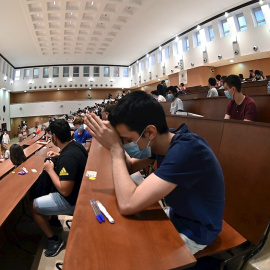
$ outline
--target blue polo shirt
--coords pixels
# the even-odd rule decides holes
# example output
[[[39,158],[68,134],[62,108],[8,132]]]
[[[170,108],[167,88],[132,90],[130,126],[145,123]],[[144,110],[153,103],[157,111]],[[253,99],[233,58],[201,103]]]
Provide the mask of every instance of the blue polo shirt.
[[[169,194],[165,198],[166,204],[171,207],[170,214],[170,219],[180,234],[182,233],[192,240],[199,244],[207,245],[213,242],[221,231],[225,200],[224,183],[222,170],[218,161],[206,141],[196,134],[189,131],[187,126],[184,124],[179,133],[175,134],[165,157],[157,157],[159,165],[158,169],[154,172],[157,176],[166,181],[177,184],[176,188]]]
[[[82,143],[86,143],[87,140],[92,140],[92,138],[91,134],[90,134],[84,129],[81,135],[78,134],[78,130],[77,129],[74,133],[74,139],[78,142]]]

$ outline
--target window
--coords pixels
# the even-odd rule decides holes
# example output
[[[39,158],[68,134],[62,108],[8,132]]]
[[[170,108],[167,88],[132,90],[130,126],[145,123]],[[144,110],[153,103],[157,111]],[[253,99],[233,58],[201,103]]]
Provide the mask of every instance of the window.
[[[110,77],[110,68],[108,67],[104,67],[104,77]]]
[[[161,63],[162,61],[162,52],[160,49],[157,53],[157,57],[158,63]]]
[[[151,59],[151,63],[153,67],[156,63],[156,61],[155,54],[152,54]]]
[[[69,77],[69,67],[63,67],[63,77]]]
[[[169,59],[170,57],[170,47],[168,46],[166,47],[165,48],[165,59]]]
[[[129,73],[128,68],[123,68],[123,77],[129,77]]]
[[[21,71],[22,70],[18,69],[16,70],[15,71],[15,76],[14,80],[16,81],[20,80],[20,77]]]
[[[254,8],[253,11],[256,21],[258,26],[262,25],[266,23],[265,20],[263,13],[260,7],[256,8]]]
[[[49,78],[49,68],[43,68],[43,78]]]
[[[113,71],[114,69],[114,73],[113,76],[115,77],[119,77],[119,67],[114,67]]]
[[[30,77],[30,70],[28,69],[24,69],[24,79],[29,79]]]
[[[133,76],[136,74],[136,70],[134,65],[132,68],[132,72]]]
[[[239,29],[239,31],[242,31],[247,30],[247,27],[245,18],[243,14],[243,13],[236,15],[237,20]]]
[[[173,55],[175,56],[179,54],[178,42],[174,42],[173,45]]]
[[[34,68],[33,73],[33,79],[35,79],[39,78],[39,68]]]
[[[149,57],[146,57],[145,64],[146,69],[149,69]]]
[[[144,62],[145,61],[141,61],[141,71],[145,70],[144,69],[144,65],[145,67]]]
[[[208,26],[208,29],[209,41],[214,41],[215,37],[214,36],[214,31],[212,26]]]
[[[226,19],[224,20],[222,20],[221,23],[222,28],[224,36],[226,36],[230,35],[229,25]]]
[[[99,77],[99,67],[94,67],[93,77],[94,76],[95,77]]]
[[[198,31],[195,33],[196,41],[197,46],[200,46],[201,45],[201,41],[200,32]]]
[[[183,50],[185,51],[189,51],[190,47],[189,46],[189,41],[188,37],[185,37],[183,40]]]
[[[73,77],[79,77],[79,66],[74,66],[73,69]]]
[[[59,77],[59,67],[53,67],[53,76],[54,78]]]
[[[86,66],[83,68],[83,77],[89,77],[90,75],[90,68]]]
[[[5,74],[6,64],[5,60],[4,62],[3,60],[3,68],[2,73]]]

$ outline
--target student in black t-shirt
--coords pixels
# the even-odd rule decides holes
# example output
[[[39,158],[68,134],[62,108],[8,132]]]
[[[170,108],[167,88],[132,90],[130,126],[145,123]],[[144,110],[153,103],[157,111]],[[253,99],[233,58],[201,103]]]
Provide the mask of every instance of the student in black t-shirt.
[[[84,147],[79,143],[72,140],[69,124],[63,119],[58,119],[50,123],[49,128],[52,135],[52,142],[60,148],[60,154],[49,150],[47,154],[49,158],[54,157],[58,158],[54,169],[54,163],[48,159],[44,164],[44,169],[48,174],[54,186],[55,191],[47,195],[37,198],[33,202],[33,216],[35,221],[48,238],[48,247],[44,255],[48,257],[56,256],[59,252],[64,243],[62,239],[58,238],[53,232],[49,224],[48,217],[52,215],[73,215],[74,210],[84,171],[88,155],[88,154]]]

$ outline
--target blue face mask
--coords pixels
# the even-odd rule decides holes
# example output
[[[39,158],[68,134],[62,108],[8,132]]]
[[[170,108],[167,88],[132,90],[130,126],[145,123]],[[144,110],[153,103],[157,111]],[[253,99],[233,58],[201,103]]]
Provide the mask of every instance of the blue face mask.
[[[84,125],[80,125],[78,128],[78,130],[82,131],[83,129],[84,131]]]
[[[233,100],[233,95],[230,94],[228,90],[225,90],[224,93],[229,100]]]
[[[174,97],[173,94],[168,94],[167,97],[169,100],[173,100]]]
[[[142,159],[151,157],[151,147],[149,146],[150,142],[150,141],[145,149],[141,151],[139,148],[138,144],[137,144],[140,139],[145,131],[146,130],[144,130],[137,141],[134,141],[123,145],[124,149],[129,155],[132,158]]]

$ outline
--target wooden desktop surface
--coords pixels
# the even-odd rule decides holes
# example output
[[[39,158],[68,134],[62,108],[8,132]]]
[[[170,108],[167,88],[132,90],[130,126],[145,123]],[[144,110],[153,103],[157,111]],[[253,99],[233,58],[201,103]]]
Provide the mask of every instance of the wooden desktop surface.
[[[23,197],[33,184],[36,180],[41,172],[42,172],[44,163],[43,164],[44,157],[35,155],[30,158],[23,163],[15,169],[14,168],[14,173],[11,172],[0,181],[0,227],[2,224],[18,203]],[[18,173],[24,166],[28,171],[28,173],[24,175],[19,175]],[[38,171],[36,173],[32,172],[31,169],[35,169]]]
[[[30,145],[34,143],[40,139],[45,133],[45,131],[41,131],[41,133],[40,133],[35,136],[32,135],[34,134],[29,135],[26,139],[19,143],[19,145],[23,146],[24,145]]]
[[[10,171],[13,167],[14,169],[14,166],[10,159],[8,159],[4,161],[0,164],[0,178]]]
[[[46,156],[47,158],[47,152],[52,151],[56,152],[57,154],[60,150],[59,147],[55,146],[52,142],[49,142],[47,145],[43,145],[42,144],[43,148],[39,150],[39,151],[35,153],[35,155],[42,156],[44,156],[44,160]]]
[[[97,141],[93,140],[85,171],[97,171],[97,176],[96,180],[90,180],[84,175],[68,239],[64,261],[63,270],[84,269],[102,269],[106,270],[113,269],[123,270],[132,269],[172,269],[178,267],[182,269],[189,267],[195,264],[196,260],[184,243],[180,237],[179,234],[158,204],[150,208],[135,215],[129,216],[122,216],[118,210],[114,189],[111,170],[111,161],[109,152],[100,145]],[[91,199],[99,200],[106,207],[108,211],[115,220],[115,224],[110,224],[107,219],[104,223],[100,224],[97,220],[89,201]]]
[[[27,158],[29,157],[37,151],[43,147],[44,146],[37,143],[33,143],[35,144],[32,144],[26,148],[24,149],[24,153]]]

